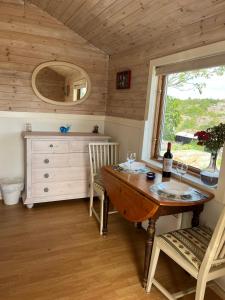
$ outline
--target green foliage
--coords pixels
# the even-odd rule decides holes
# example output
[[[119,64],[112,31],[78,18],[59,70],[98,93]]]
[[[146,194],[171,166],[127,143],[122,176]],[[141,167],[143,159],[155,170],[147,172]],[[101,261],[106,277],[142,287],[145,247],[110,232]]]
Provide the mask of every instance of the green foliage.
[[[172,87],[180,91],[185,91],[187,95],[187,99],[183,100],[173,97],[167,95],[166,99],[165,119],[163,131],[163,141],[174,141],[176,133],[182,131],[193,134],[198,131],[206,130],[207,128],[216,126],[221,123],[225,123],[225,99],[200,99],[197,97],[194,99],[188,98],[188,92],[190,91],[197,90],[201,94],[203,89],[206,87],[207,79],[218,76],[223,76],[225,73],[225,66],[221,66],[217,67],[187,72],[178,73],[167,76],[167,86]],[[201,168],[206,166],[208,162],[204,160],[205,155],[198,157],[200,152],[208,150],[197,144],[197,141],[193,141],[188,144],[183,144],[175,142],[173,144],[173,151],[176,153],[181,153],[186,150],[190,156],[189,164]],[[224,133],[225,136],[225,131],[223,126],[223,133],[218,134],[217,148],[221,145]],[[217,167],[221,166],[221,151],[217,160]],[[210,149],[212,149],[212,144]]]
[[[179,110],[179,102],[181,102],[177,99],[169,96],[168,95],[166,101],[165,120],[163,134],[163,139],[166,140],[170,140],[170,141],[174,140],[175,136],[175,132],[177,127],[181,120],[181,118]]]
[[[210,134],[210,139],[205,142],[206,149],[210,150],[211,152],[213,151],[217,151],[224,145],[225,139],[225,124],[221,123],[220,124],[211,128],[209,128],[205,131]]]
[[[173,151],[182,150],[194,150],[203,151],[203,150],[202,146],[198,145],[197,146],[197,141],[193,141],[195,140],[192,141],[189,143],[188,144],[176,143],[173,144]]]
[[[182,131],[188,132],[193,134],[197,131],[206,130],[207,128],[216,126],[221,123],[225,123],[225,100],[213,99],[190,99],[183,100],[173,97],[167,95],[166,99],[165,118],[163,133],[163,139],[173,141],[177,132]],[[197,90],[201,95],[203,88],[207,86],[203,79],[209,79],[214,76],[223,76],[225,72],[225,66],[220,66],[216,67],[171,74],[167,77],[167,86],[176,88],[176,89],[184,91]],[[193,142],[188,146],[184,145],[181,147],[190,147],[196,149],[197,145]],[[218,144],[220,139],[217,136]]]
[[[225,100],[205,99],[189,99],[183,100],[169,96],[167,96],[166,103],[165,119],[163,133],[163,139],[173,141],[177,132],[183,131],[195,134],[196,131],[205,130],[210,127],[216,126],[221,123],[225,123],[225,114],[224,110],[225,106]]]

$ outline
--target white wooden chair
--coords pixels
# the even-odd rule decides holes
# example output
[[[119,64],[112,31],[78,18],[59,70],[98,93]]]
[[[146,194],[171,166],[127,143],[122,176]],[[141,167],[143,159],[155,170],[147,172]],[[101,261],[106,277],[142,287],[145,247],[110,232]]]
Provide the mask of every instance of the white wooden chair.
[[[119,157],[119,144],[110,142],[101,142],[97,143],[90,143],[89,146],[90,168],[90,202],[89,213],[91,217],[93,213],[100,224],[100,235],[102,235],[103,223],[103,213],[104,193],[105,191],[103,182],[101,176],[100,170],[102,166],[109,165],[113,165],[118,163]],[[97,195],[100,201],[100,213],[98,214],[94,207],[93,202],[94,195]],[[114,211],[108,213],[114,213]]]
[[[149,293],[153,284],[170,300],[179,298],[196,291],[195,300],[203,300],[207,282],[223,276],[225,275],[225,206],[224,208],[213,233],[212,233],[210,229],[201,226],[187,229],[182,229],[164,234],[155,238],[153,247],[146,290]],[[161,250],[165,253],[197,280],[197,287],[186,291],[173,294],[169,293],[159,282],[154,279],[154,276],[160,251]]]

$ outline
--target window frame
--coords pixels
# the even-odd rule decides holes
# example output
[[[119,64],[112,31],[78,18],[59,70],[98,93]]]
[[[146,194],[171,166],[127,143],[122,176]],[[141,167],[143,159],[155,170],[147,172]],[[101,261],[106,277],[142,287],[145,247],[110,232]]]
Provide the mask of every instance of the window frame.
[[[144,120],[139,123],[132,121],[132,123],[128,122],[126,126],[134,126],[140,128],[140,154],[142,161],[154,169],[161,170],[162,168],[162,162],[158,163],[156,160],[151,158],[151,150],[153,142],[153,133],[154,119],[156,103],[156,94],[157,88],[158,76],[156,76],[156,68],[163,65],[168,65],[168,64],[184,62],[210,56],[214,56],[219,55],[225,53],[225,41],[218,42],[186,50],[185,50],[155,58],[151,58],[148,56],[149,61],[148,72],[147,88],[145,110]],[[225,148],[224,146],[222,157],[222,164],[220,170],[220,175],[218,185],[216,189],[209,188],[201,183],[199,176],[193,176],[189,173],[183,180],[198,187],[203,190],[210,191],[215,194],[215,201],[220,204],[224,205],[225,201],[224,186],[225,178]]]
[[[157,89],[156,94],[155,110],[154,119],[153,132],[152,139],[152,143],[150,155],[150,158],[157,161],[158,162],[162,163],[163,156],[160,155],[160,146],[162,137],[163,123],[163,119],[165,110],[165,106],[166,102],[165,100],[167,88],[167,76],[169,75],[158,75]],[[188,173],[198,177],[201,171],[199,168],[189,165],[188,166]],[[173,167],[177,166],[178,161],[174,160],[173,161]]]

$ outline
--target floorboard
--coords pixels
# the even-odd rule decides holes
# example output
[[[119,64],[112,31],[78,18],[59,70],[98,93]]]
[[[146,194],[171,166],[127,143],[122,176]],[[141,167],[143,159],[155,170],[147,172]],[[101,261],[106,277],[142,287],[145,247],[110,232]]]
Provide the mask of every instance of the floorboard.
[[[70,300],[74,299],[85,300],[97,299],[102,300],[157,300],[166,298],[153,287],[151,294],[146,294],[141,285],[141,278],[143,263],[145,233],[135,228],[131,223],[127,222],[117,214],[109,216],[109,235],[105,238],[99,236],[97,223],[94,218],[88,217],[88,201],[81,200],[39,204],[35,205],[33,209],[27,209],[20,204],[16,206],[5,206],[0,202],[0,299],[9,300]],[[157,271],[157,278],[172,291],[177,291],[195,284],[193,279],[167,257],[161,255]],[[205,300],[222,300],[208,287]],[[190,295],[181,299],[189,300],[194,299],[194,295]]]

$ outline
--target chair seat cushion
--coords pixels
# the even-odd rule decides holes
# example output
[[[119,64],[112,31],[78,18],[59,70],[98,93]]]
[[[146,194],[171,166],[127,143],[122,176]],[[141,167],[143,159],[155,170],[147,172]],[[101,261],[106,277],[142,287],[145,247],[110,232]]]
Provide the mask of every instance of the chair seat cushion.
[[[196,269],[199,269],[203,260],[206,251],[210,241],[212,235],[212,231],[208,228],[200,226],[186,229],[182,229],[167,233],[158,237],[162,239],[167,243],[174,249],[184,258],[190,262]]]
[[[102,193],[103,191],[103,194],[105,190],[104,185],[104,184],[103,180],[101,176],[97,174],[97,175],[94,176],[94,186],[95,190],[96,190]]]

